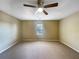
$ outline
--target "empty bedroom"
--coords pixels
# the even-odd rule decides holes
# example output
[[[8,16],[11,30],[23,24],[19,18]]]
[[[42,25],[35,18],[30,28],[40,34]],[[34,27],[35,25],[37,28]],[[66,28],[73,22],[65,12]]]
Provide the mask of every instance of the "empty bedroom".
[[[79,59],[79,0],[0,0],[0,59]]]

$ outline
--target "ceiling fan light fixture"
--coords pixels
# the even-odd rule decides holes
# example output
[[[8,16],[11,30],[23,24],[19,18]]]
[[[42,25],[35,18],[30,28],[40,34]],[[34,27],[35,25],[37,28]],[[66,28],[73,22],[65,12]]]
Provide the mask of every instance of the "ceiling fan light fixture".
[[[38,12],[43,12],[43,8],[38,8]]]
[[[44,5],[44,0],[37,0],[37,6],[32,5],[24,4],[24,6],[29,7],[33,7],[34,8],[38,7],[38,8],[35,14],[38,12],[41,13],[43,12],[45,15],[48,15],[48,12],[43,9],[47,8],[56,7],[58,6],[58,2],[50,4]]]

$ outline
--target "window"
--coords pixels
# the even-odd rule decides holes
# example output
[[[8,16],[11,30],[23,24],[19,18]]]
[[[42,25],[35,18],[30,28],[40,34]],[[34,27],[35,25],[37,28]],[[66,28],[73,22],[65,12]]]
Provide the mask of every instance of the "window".
[[[36,26],[36,33],[39,37],[39,35],[43,35],[44,33],[44,28],[42,23],[37,23]]]

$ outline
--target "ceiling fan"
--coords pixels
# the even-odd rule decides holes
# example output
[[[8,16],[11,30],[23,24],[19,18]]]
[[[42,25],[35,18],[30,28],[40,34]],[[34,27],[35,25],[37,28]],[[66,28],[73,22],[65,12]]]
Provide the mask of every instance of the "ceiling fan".
[[[47,8],[56,7],[58,6],[58,3],[54,3],[46,5],[44,5],[44,0],[37,0],[37,4],[38,6],[31,5],[27,4],[23,4],[23,6],[35,8],[38,8],[38,11],[41,12],[42,12],[46,15],[48,15],[48,11],[47,13],[43,8]]]

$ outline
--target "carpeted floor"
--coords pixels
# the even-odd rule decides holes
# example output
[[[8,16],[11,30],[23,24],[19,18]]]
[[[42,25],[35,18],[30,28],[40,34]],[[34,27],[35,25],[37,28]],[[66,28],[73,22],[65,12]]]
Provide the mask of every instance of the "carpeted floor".
[[[58,42],[23,42],[21,43],[20,43],[16,45],[4,52],[5,53],[0,54],[0,59],[79,59],[79,53],[76,52],[70,48],[65,45]]]

